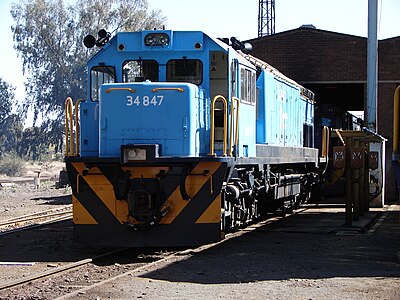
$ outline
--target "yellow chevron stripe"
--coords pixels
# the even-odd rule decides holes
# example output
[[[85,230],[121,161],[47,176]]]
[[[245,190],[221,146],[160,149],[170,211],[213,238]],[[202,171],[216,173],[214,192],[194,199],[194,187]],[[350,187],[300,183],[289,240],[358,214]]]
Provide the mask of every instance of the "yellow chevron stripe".
[[[92,167],[94,168],[89,169],[87,174],[82,177],[91,188],[111,212],[115,215],[116,207],[115,209],[116,200],[112,184],[108,180],[97,167]],[[77,165],[73,164],[79,173],[82,174],[84,167],[84,163],[78,163]]]
[[[185,184],[186,190],[190,198],[193,198],[210,178],[211,175],[220,167],[221,163],[211,162],[199,162],[187,177]],[[184,208],[189,202],[188,200],[184,200],[180,192],[180,187],[178,186],[168,199],[170,206],[170,211],[165,217],[161,219],[160,224],[170,224],[181,212]],[[209,175],[203,175],[207,169]],[[220,206],[218,212],[220,215]],[[212,192],[210,189],[210,195]]]
[[[76,224],[98,224],[96,221],[84,207],[78,200],[74,195],[72,195],[73,213],[73,223]]]
[[[212,203],[200,217],[196,222],[197,224],[200,223],[219,223],[221,219],[221,195],[218,195],[214,201]]]
[[[122,201],[116,200],[112,184],[108,180],[101,172],[98,168],[91,168],[86,176],[82,176],[82,177],[101,200],[107,207],[116,217],[121,223],[127,221],[128,213],[128,204],[126,201]],[[72,164],[80,175],[86,169],[83,163],[74,163]],[[82,209],[84,207],[81,205]]]
[[[82,177],[101,200],[116,217],[121,222],[128,221],[132,223],[140,223],[128,217],[128,205],[126,201],[122,201],[116,200],[112,184],[108,180],[97,167],[92,167],[85,176]],[[207,182],[219,167],[222,163],[214,162],[199,162],[187,177],[185,183],[186,191],[190,198],[194,198],[199,191]],[[182,199],[179,185],[167,200],[170,207],[170,212],[159,222],[162,224],[170,224],[182,211],[189,201]],[[130,171],[132,178],[155,178],[158,173],[162,170],[168,171],[169,167],[123,167],[123,171]],[[197,221],[199,223],[216,223],[220,221],[220,196],[218,196]],[[75,199],[77,203],[76,209],[80,219],[79,224],[93,224],[92,221],[96,222],[82,205]],[[83,163],[71,163],[80,175],[86,169]],[[210,196],[213,192],[210,188]]]

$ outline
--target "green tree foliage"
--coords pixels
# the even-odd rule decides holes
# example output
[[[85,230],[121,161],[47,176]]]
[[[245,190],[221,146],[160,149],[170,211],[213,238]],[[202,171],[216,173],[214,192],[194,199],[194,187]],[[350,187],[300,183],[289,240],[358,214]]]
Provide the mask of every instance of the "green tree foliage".
[[[12,108],[15,101],[14,90],[12,86],[5,82],[0,78],[0,157],[7,152],[16,151],[19,142],[22,136],[23,126],[21,119],[17,115],[12,113]]]
[[[148,11],[148,0],[79,0],[69,5],[64,4],[63,0],[20,0],[18,4],[13,4],[11,13],[15,22],[12,28],[15,47],[23,61],[24,72],[29,76],[26,85],[27,97],[20,107],[25,116],[28,110],[32,109],[34,113],[34,122],[41,116],[43,121],[40,131],[42,135],[48,135],[43,141],[48,141],[56,145],[57,151],[62,144],[64,129],[64,106],[65,100],[69,95],[75,100],[79,98],[86,98],[87,88],[86,61],[95,50],[85,48],[82,43],[84,37],[88,34],[97,35],[98,30],[104,28],[109,32],[122,31],[135,31],[145,29],[160,28],[166,21],[159,11]]]
[[[0,79],[0,125],[11,113],[12,105],[14,101],[15,96],[14,95],[14,88],[6,82],[2,80],[1,76]]]
[[[51,140],[49,140],[51,136],[45,126],[39,127],[31,127],[27,128],[23,131],[23,135],[20,143],[18,149],[18,154],[22,157],[36,161],[40,160],[44,157],[48,157],[49,153],[49,145],[53,144]]]

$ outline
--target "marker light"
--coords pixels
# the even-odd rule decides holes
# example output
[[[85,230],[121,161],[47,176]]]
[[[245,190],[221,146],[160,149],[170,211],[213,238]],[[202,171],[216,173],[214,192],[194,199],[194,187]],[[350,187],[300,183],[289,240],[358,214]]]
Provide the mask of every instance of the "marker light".
[[[147,46],[166,46],[169,44],[170,40],[168,34],[164,33],[150,33],[146,35],[144,39],[144,44]]]

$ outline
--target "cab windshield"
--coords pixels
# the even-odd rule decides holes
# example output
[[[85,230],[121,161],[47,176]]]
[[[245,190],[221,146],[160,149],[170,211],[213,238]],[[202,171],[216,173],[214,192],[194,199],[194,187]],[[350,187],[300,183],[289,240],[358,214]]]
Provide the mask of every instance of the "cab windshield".
[[[140,82],[148,80],[154,82],[159,82],[159,69],[158,62],[154,60],[131,60],[123,62],[123,82]]]
[[[202,83],[203,65],[201,61],[196,59],[179,59],[173,60],[168,61],[167,66],[167,82],[187,82],[199,85]]]

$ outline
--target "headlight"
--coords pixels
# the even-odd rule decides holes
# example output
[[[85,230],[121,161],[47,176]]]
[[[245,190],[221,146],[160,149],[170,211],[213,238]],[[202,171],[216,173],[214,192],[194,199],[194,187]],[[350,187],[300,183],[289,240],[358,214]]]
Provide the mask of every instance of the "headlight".
[[[166,46],[169,44],[170,40],[168,34],[164,33],[150,33],[146,35],[144,39],[144,44],[147,46]]]
[[[159,157],[159,145],[157,144],[135,144],[133,145],[123,145],[121,148],[121,159],[123,163],[126,163],[132,161],[138,161],[153,160],[158,157]]]
[[[146,160],[146,150],[144,149],[130,149],[127,154],[128,154],[127,156],[128,160]]]

